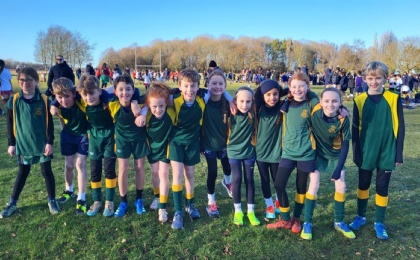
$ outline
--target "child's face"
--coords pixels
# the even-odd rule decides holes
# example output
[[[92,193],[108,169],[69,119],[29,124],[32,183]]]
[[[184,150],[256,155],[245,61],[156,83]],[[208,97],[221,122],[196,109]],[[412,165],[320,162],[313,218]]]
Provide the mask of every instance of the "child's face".
[[[385,80],[384,76],[378,73],[371,73],[365,76],[365,80],[369,88],[369,92],[379,92],[382,90],[382,86],[385,82]]]
[[[157,118],[159,119],[162,118],[166,110],[166,107],[167,105],[164,98],[160,97],[150,97],[148,103],[150,109],[152,114]]]
[[[252,99],[253,95],[248,91],[246,90],[240,90],[236,95],[236,102],[237,108],[240,112],[245,113],[247,113],[251,107],[252,103]]]
[[[302,101],[306,99],[306,94],[308,90],[308,87],[305,81],[295,79],[291,81],[291,84],[289,89],[291,93],[293,96],[294,100],[298,101]]]
[[[198,82],[192,82],[187,79],[183,79],[180,83],[180,90],[183,97],[186,102],[191,102],[195,101],[196,96],[199,86],[198,87]]]
[[[31,77],[31,76],[21,73],[18,81],[23,93],[28,95],[29,94],[34,94],[38,82]]]
[[[100,102],[100,97],[102,90],[100,89],[96,89],[92,92],[94,93],[89,93],[81,92],[81,95],[86,104],[90,106],[95,106],[99,104]]]
[[[71,108],[74,104],[74,102],[75,94],[70,92],[68,92],[68,93],[64,95],[62,94],[57,94],[55,95],[57,100],[61,107],[67,108]]]
[[[266,106],[271,107],[275,106],[277,103],[279,99],[279,93],[278,89],[272,88],[274,89],[272,89],[264,94],[264,99]]]
[[[211,95],[220,96],[222,95],[226,88],[225,80],[224,80],[223,76],[218,75],[213,75],[209,81],[208,87],[208,91],[209,89]]]
[[[324,92],[320,101],[320,103],[323,109],[324,114],[329,117],[336,116],[340,105],[341,105],[341,101],[340,97],[336,92],[332,91],[328,91]]]
[[[118,82],[115,88],[115,93],[121,103],[124,104],[131,103],[131,101],[134,91],[134,89],[132,85],[125,82]]]

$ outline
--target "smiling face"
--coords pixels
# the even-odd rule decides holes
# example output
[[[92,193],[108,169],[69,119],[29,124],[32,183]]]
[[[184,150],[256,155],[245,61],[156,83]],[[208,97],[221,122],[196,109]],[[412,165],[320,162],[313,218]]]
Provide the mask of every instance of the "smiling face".
[[[121,82],[118,82],[115,88],[115,93],[118,98],[120,103],[124,106],[128,106],[131,102],[132,97],[134,92],[134,89],[132,85],[123,81],[119,81]]]
[[[385,79],[383,75],[377,72],[372,72],[374,73],[370,73],[365,76],[365,80],[369,88],[368,91],[369,94],[381,94],[383,91],[383,84],[385,83]]]
[[[236,101],[237,109],[242,113],[247,113],[250,109],[252,105],[252,100],[253,96],[251,92],[247,90],[240,90],[236,95]]]
[[[148,101],[148,104],[152,114],[157,118],[160,119],[162,118],[166,110],[167,105],[164,98],[162,97],[150,97]]]
[[[214,96],[217,97],[221,97],[226,88],[226,82],[224,77],[219,75],[213,75],[209,80],[208,86],[208,90],[209,90],[212,97]]]
[[[99,104],[100,102],[101,89],[94,89],[91,93],[87,93],[84,91],[83,91],[80,93],[83,99],[87,105],[91,106],[95,106]]]
[[[20,87],[21,87],[23,94],[28,95],[34,95],[36,87],[38,83],[38,81],[37,81],[30,76],[26,74],[22,73],[19,74],[19,79],[18,79]]]
[[[277,103],[279,99],[279,93],[278,89],[274,88],[264,94],[264,100],[267,107],[274,107]]]
[[[295,101],[304,101],[306,98],[306,94],[308,90],[308,87],[305,81],[296,79],[293,79],[290,84],[290,88],[289,89]]]
[[[193,82],[189,80],[186,79],[182,79],[180,83],[180,90],[183,97],[186,102],[191,102],[195,101],[196,95],[199,87],[198,82]]]
[[[325,91],[324,91],[321,98],[320,103],[323,109],[324,114],[329,117],[337,116],[337,112],[341,103],[341,99],[340,95],[337,92],[329,90]]]
[[[69,92],[65,94],[56,94],[55,96],[57,100],[61,107],[67,108],[71,108],[74,104],[74,102],[75,94]]]

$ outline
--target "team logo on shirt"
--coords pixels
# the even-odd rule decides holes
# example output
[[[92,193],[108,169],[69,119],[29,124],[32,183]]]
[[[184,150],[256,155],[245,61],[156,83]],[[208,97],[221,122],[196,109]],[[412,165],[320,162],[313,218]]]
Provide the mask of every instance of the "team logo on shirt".
[[[304,109],[301,113],[301,117],[304,118],[308,118],[308,116],[309,114],[307,109]]]
[[[43,111],[42,107],[37,107],[35,110],[35,116],[42,116],[43,115]]]
[[[337,128],[335,127],[337,126],[330,126],[329,131],[328,129],[329,133],[335,133]]]

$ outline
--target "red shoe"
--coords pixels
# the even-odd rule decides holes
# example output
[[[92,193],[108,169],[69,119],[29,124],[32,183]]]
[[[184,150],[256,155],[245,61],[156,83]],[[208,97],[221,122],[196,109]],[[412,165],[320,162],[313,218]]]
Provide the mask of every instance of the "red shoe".
[[[280,214],[280,205],[278,200],[275,200],[275,213]]]
[[[281,229],[279,228],[287,229],[291,229],[292,225],[292,220],[286,221],[283,220],[279,218],[279,220],[274,223],[267,224],[267,228],[270,229]]]
[[[296,234],[299,234],[300,233],[302,228],[301,227],[300,219],[298,218],[292,218],[291,223],[292,221],[292,224],[291,231]]]

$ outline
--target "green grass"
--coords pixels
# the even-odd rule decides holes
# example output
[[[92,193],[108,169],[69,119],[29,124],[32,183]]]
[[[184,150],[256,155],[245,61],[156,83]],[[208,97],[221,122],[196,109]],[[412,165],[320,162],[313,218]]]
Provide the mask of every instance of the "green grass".
[[[228,197],[224,189],[220,184],[221,176],[219,176],[216,191],[221,218],[217,219],[210,219],[205,212],[206,198],[206,164],[204,158],[196,168],[196,203],[202,217],[193,222],[184,217],[184,229],[179,231],[172,230],[169,222],[163,225],[158,223],[157,212],[150,211],[142,217],[136,214],[133,204],[135,196],[134,171],[130,170],[130,183],[128,197],[130,205],[127,216],[122,219],[80,216],[74,216],[75,204],[74,199],[62,205],[62,212],[55,216],[50,215],[47,205],[47,194],[39,165],[34,165],[19,201],[19,210],[12,218],[0,220],[0,259],[42,258],[53,259],[103,259],[128,258],[135,259],[166,258],[215,259],[229,257],[240,259],[302,259],[306,258],[317,259],[321,258],[332,259],[392,259],[419,259],[420,241],[416,234],[420,234],[419,215],[420,211],[418,195],[420,192],[418,175],[420,152],[419,141],[420,109],[405,110],[406,130],[404,165],[395,170],[391,180],[386,223],[390,237],[389,241],[380,241],[375,237],[372,220],[374,212],[374,184],[371,190],[366,227],[356,233],[357,239],[350,241],[332,228],[334,187],[327,175],[322,177],[313,222],[313,241],[306,241],[286,230],[274,231],[266,229],[265,225],[251,227],[245,218],[245,226],[238,228],[232,224],[233,214],[232,199]],[[0,205],[5,205],[8,201],[17,171],[16,159],[7,155],[6,120],[1,116],[0,121],[1,168],[0,173]],[[347,197],[345,222],[350,222],[356,213],[356,203],[357,173],[350,153],[346,162],[347,172]],[[64,161],[59,152],[59,131],[58,122],[55,118],[56,128],[55,157],[52,164],[56,178],[57,194],[59,194],[64,186],[63,171]],[[256,195],[256,216],[263,221],[265,203],[263,201],[258,171],[255,167]],[[145,202],[148,207],[153,199],[149,166],[146,166]],[[168,210],[170,219],[173,215],[172,197],[170,193]],[[291,197],[294,192],[294,183],[290,181],[288,187]],[[88,204],[92,203],[90,190],[87,191]],[[228,89],[232,92],[239,84],[231,84]],[[41,83],[40,88],[45,90],[45,83]],[[352,107],[352,102],[345,102],[348,107]],[[320,92],[320,87],[314,87],[315,91]],[[120,202],[117,195],[116,206]],[[17,86],[15,78],[13,86]]]

